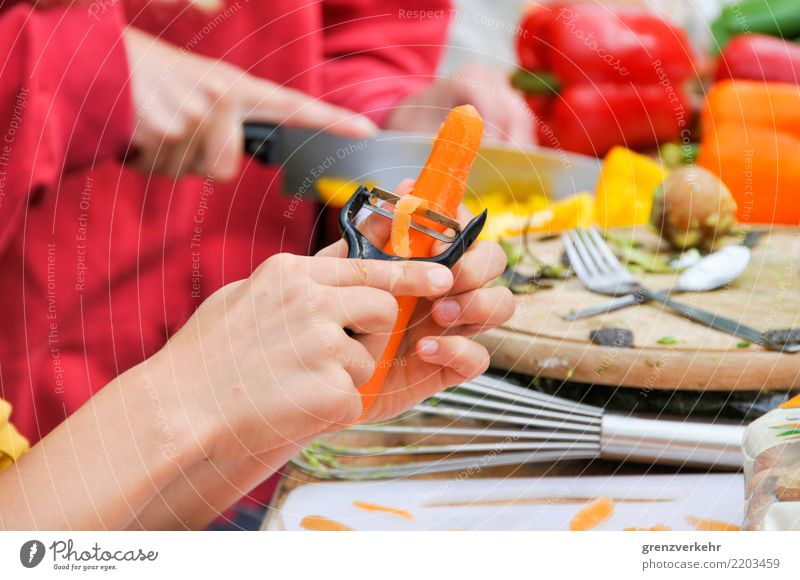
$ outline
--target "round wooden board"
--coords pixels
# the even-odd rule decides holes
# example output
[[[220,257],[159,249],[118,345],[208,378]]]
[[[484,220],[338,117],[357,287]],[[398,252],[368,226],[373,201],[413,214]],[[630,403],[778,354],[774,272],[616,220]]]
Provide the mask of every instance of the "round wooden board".
[[[597,384],[640,388],[645,393],[650,389],[713,390],[719,391],[773,389],[800,386],[800,355],[772,352],[755,345],[740,347],[740,339],[689,321],[658,304],[648,304],[573,322],[563,321],[563,314],[605,302],[608,297],[588,292],[576,278],[554,282],[553,287],[517,297],[517,310],[513,318],[502,327],[478,337],[491,353],[493,366],[542,377]],[[674,295],[677,299],[763,330],[800,327],[800,228],[773,228],[757,242],[747,271],[729,287],[710,292]],[[634,336],[634,349],[604,347],[591,344],[589,332],[602,327],[621,327],[630,329]],[[535,255],[546,262],[557,262],[563,250],[559,239],[533,243],[531,248]],[[652,289],[669,288],[675,279],[673,275],[648,275],[641,278]],[[644,229],[634,233],[650,250],[658,248],[658,237]],[[677,344],[662,345],[658,341],[664,337],[675,337]]]

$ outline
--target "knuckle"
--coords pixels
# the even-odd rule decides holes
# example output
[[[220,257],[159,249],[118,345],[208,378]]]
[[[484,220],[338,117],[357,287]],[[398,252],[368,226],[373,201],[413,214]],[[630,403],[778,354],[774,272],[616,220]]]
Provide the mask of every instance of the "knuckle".
[[[361,405],[359,397],[352,380],[347,373],[343,373],[347,378],[342,378],[341,383],[344,388],[340,389],[335,389],[333,395],[331,403],[333,405],[335,422],[339,424],[351,424],[357,420],[361,412]]]
[[[231,98],[227,90],[230,85],[229,78],[230,75],[223,74],[210,79],[209,79],[205,87],[207,95],[215,102],[220,102]]]
[[[186,119],[187,125],[196,126],[203,120],[208,111],[208,104],[204,98],[196,96],[192,98],[188,98],[181,108],[182,113]]]
[[[309,341],[314,340],[319,344],[320,353],[314,353],[311,357],[315,359],[334,361],[337,367],[341,368],[343,363],[344,341],[347,337],[338,325],[331,323],[332,324],[317,325],[312,331],[309,336]],[[309,349],[310,352],[317,349]]]
[[[288,253],[280,253],[272,256],[266,260],[263,264],[265,270],[265,274],[270,275],[278,275],[284,273],[290,273],[297,267],[297,257]]]
[[[351,270],[353,277],[353,279],[357,281],[359,285],[365,285],[369,282],[370,272],[367,261],[360,259],[347,259],[343,261]]]
[[[327,373],[329,377],[326,381],[330,387],[328,392],[329,404],[339,407],[351,397],[355,388],[353,380],[349,373],[341,367],[330,369]]]
[[[174,146],[181,142],[187,132],[186,123],[182,120],[178,120],[176,119],[170,126],[163,131],[161,137],[161,142],[162,148]]]
[[[408,261],[404,261],[400,262],[392,262],[393,267],[390,270],[389,285],[390,290],[402,290],[410,287],[414,279],[415,263]]]
[[[385,316],[387,320],[393,324],[397,318],[399,311],[399,306],[397,301],[389,292],[381,292],[380,295],[381,307],[381,311]]]

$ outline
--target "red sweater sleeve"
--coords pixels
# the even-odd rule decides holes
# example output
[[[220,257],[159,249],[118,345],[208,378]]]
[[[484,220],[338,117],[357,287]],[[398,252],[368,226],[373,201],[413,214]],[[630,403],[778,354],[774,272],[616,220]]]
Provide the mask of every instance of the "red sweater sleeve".
[[[56,185],[62,171],[124,152],[132,133],[133,110],[127,85],[128,69],[122,34],[123,21],[115,10],[98,17],[83,6],[37,10],[26,4],[16,4],[6,10],[0,2],[0,52],[6,60],[0,69],[0,250],[19,225],[29,196],[36,192],[45,192]]]
[[[324,2],[325,60],[322,71],[325,99],[339,105],[367,114],[381,124],[394,106],[411,94],[418,92],[433,80],[445,40],[450,16],[450,4],[448,0],[333,0]]]

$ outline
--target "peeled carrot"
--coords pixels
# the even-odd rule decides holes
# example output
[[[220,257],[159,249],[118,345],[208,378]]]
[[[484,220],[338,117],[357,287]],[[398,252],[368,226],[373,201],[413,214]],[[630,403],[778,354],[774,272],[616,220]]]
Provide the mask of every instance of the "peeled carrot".
[[[452,109],[441,127],[434,143],[432,151],[413,188],[413,195],[427,203],[428,208],[454,219],[466,189],[467,179],[480,145],[483,129],[483,121],[476,109],[468,104]],[[364,412],[371,407],[379,393],[404,337],[405,331],[418,302],[417,297],[399,297],[397,319],[386,349],[378,362],[374,376],[360,388]],[[434,239],[425,234],[413,230],[408,232],[409,257],[430,257]],[[445,230],[444,226],[425,219],[418,219],[421,224],[440,232]],[[391,238],[383,249],[386,253],[393,253],[394,246]]]
[[[608,497],[601,497],[588,504],[576,513],[570,523],[570,531],[586,531],[591,530],[612,516],[614,509],[614,501]]]

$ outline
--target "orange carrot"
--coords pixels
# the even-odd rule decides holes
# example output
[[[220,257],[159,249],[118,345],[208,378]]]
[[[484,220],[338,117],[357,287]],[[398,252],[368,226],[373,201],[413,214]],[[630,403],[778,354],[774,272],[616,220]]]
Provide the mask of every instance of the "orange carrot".
[[[416,181],[413,190],[413,195],[425,201],[430,209],[452,218],[456,217],[458,208],[463,198],[469,172],[477,155],[483,131],[483,121],[475,108],[468,104],[452,109],[440,129],[426,164]],[[378,395],[403,339],[409,321],[417,305],[417,297],[399,297],[397,319],[386,349],[378,362],[375,374],[360,389],[364,411],[370,408]],[[409,231],[410,257],[430,257],[434,239],[420,232]],[[418,219],[421,224],[440,232],[445,230],[444,226],[425,219]],[[392,254],[393,246],[391,238],[382,250]]]
[[[588,504],[576,513],[570,523],[570,531],[586,531],[591,530],[612,516],[614,509],[614,501],[608,497],[601,497]]]

